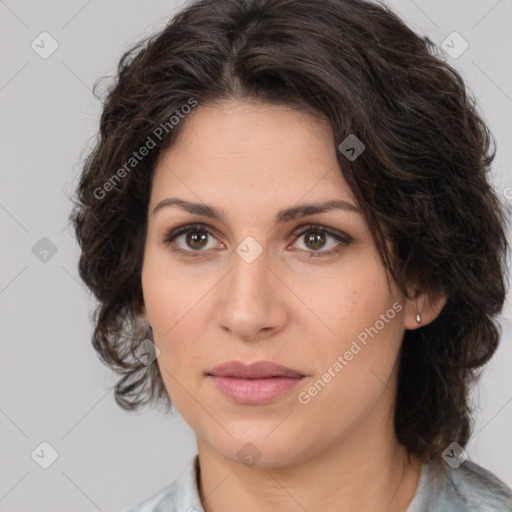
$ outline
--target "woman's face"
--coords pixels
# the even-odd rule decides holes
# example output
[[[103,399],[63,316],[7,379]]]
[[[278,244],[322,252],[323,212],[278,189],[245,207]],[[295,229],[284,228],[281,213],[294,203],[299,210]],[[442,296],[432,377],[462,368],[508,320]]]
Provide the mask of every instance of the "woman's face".
[[[336,148],[330,126],[285,107],[230,102],[207,108],[199,106],[186,118],[185,130],[173,146],[162,154],[156,168],[148,212],[148,226],[142,275],[145,320],[152,326],[155,344],[161,352],[157,360],[168,392],[177,410],[197,434],[198,444],[234,461],[257,462],[264,468],[296,462],[340,446],[377,445],[390,436],[398,356],[404,329],[415,327],[412,313],[408,314],[403,297],[390,279],[391,290],[373,241],[354,198],[338,167]],[[302,378],[281,377],[271,368],[267,378],[255,379],[211,376],[217,366],[232,360],[247,364],[266,360],[295,370]],[[221,213],[218,219],[197,210],[190,212],[175,204],[153,209],[168,197],[199,204]],[[341,207],[318,212],[298,206],[338,201]],[[182,234],[165,244],[174,228],[201,223]],[[296,213],[281,214],[286,209]]]

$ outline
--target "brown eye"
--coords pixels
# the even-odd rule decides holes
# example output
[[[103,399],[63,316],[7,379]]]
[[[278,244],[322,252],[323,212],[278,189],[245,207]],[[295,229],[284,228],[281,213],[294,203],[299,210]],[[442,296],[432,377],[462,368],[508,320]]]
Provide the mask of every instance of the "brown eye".
[[[190,231],[186,233],[185,242],[188,246],[194,249],[202,249],[207,243],[207,239],[208,235],[203,231],[196,230],[194,231]]]
[[[315,250],[321,249],[325,243],[325,238],[326,240],[325,234],[317,231],[311,231],[308,233],[314,233],[313,235],[309,234],[305,239],[305,243],[308,244],[312,244],[307,246]]]
[[[297,240],[304,240],[305,251],[309,256],[314,257],[330,256],[338,253],[345,247],[352,243],[352,239],[350,236],[334,232],[318,225],[310,225],[297,234],[296,232]],[[322,250],[325,246],[329,239],[329,238],[338,243],[331,243],[329,250]]]
[[[210,230],[201,224],[197,224],[193,225],[189,225],[181,226],[173,230],[165,237],[163,241],[165,245],[169,245],[173,251],[192,256],[199,256],[207,252],[205,248],[210,240],[210,238],[215,239]]]
[[[322,226],[316,225],[308,225],[299,233],[295,233],[296,241],[303,237],[305,249],[300,249],[309,256],[314,257],[330,256],[338,253],[345,247],[351,244],[353,240],[350,236],[340,233],[334,232]],[[196,224],[181,226],[170,232],[164,239],[164,244],[170,246],[173,251],[192,257],[208,254],[209,251],[205,250],[210,240],[215,238],[209,228],[202,224]],[[333,242],[328,250],[322,250],[328,243],[330,238]],[[184,237],[181,247],[177,242],[182,237]]]

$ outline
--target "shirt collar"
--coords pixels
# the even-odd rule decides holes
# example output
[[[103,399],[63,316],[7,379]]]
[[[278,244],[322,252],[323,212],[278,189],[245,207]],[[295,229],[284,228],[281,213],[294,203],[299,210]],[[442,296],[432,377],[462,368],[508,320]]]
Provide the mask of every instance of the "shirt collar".
[[[176,492],[172,512],[204,512],[199,493],[199,481],[200,471],[198,454],[195,455],[189,459],[183,471],[175,483]],[[431,461],[422,465],[419,481],[416,490],[415,494],[406,511],[407,512],[428,512],[436,501],[443,487],[442,469],[438,463]]]
[[[173,505],[177,512],[204,512],[201,502],[199,492],[199,465],[198,454],[196,454],[189,459],[184,470],[178,478],[176,484],[178,491],[176,495],[176,500]]]

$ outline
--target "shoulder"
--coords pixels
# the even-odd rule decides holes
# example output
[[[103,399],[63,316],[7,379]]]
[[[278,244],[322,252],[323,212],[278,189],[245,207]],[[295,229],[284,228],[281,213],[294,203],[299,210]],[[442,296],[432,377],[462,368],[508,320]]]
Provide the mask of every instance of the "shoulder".
[[[176,502],[179,495],[179,487],[176,480],[174,482],[168,485],[136,505],[122,512],[156,512],[161,509],[164,510],[164,507],[167,507],[169,511],[174,510],[168,506]]]
[[[493,473],[474,462],[468,459],[455,470],[449,469],[450,483],[449,491],[451,496],[460,498],[460,499],[468,509],[477,512],[512,512],[512,490]]]
[[[443,462],[429,463],[427,470],[432,478],[427,486],[428,492],[435,502],[427,510],[450,510],[450,512],[512,512],[512,490],[494,474],[468,458],[454,470]]]
[[[198,458],[197,453],[193,458],[189,459],[184,469],[178,478],[149,497],[130,508],[122,511],[124,512],[204,512],[200,501],[199,492],[197,486],[198,464],[197,462]]]

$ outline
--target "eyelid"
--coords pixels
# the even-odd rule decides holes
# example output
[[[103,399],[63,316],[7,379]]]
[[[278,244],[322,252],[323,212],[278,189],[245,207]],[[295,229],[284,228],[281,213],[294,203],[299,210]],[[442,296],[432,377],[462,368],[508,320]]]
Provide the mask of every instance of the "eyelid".
[[[216,229],[209,225],[198,222],[196,223],[186,223],[178,226],[165,232],[164,237],[164,245],[169,243],[179,236],[193,230],[204,231],[210,235],[214,235],[217,231]]]
[[[197,222],[195,223],[185,223],[165,232],[163,239],[163,244],[166,246],[170,246],[175,239],[180,236],[194,230],[201,231],[205,231],[209,235],[211,235],[215,238],[216,229],[204,223]],[[186,250],[171,247],[172,251],[192,257],[196,257],[208,254],[207,251],[200,251]]]
[[[295,236],[300,236],[309,231],[317,230],[325,233],[335,238],[341,239],[347,243],[353,243],[353,238],[349,235],[343,232],[327,226],[321,224],[309,223],[296,227],[292,234]]]
[[[349,235],[324,225],[311,223],[304,223],[294,229],[291,234],[295,237],[294,242],[301,236],[310,231],[319,231],[324,233],[333,238],[345,246],[349,245],[353,242],[353,238]],[[207,224],[196,222],[197,223],[182,224],[166,232],[163,239],[164,246],[170,245],[179,236],[195,230],[200,231],[205,231],[208,235],[212,235],[216,239],[215,234],[218,230]],[[342,248],[335,248],[327,251],[299,251],[305,252],[310,256],[330,256],[340,252]],[[184,250],[177,248],[172,248],[173,251],[193,257],[209,254],[209,252],[200,250],[195,251],[191,250]]]

